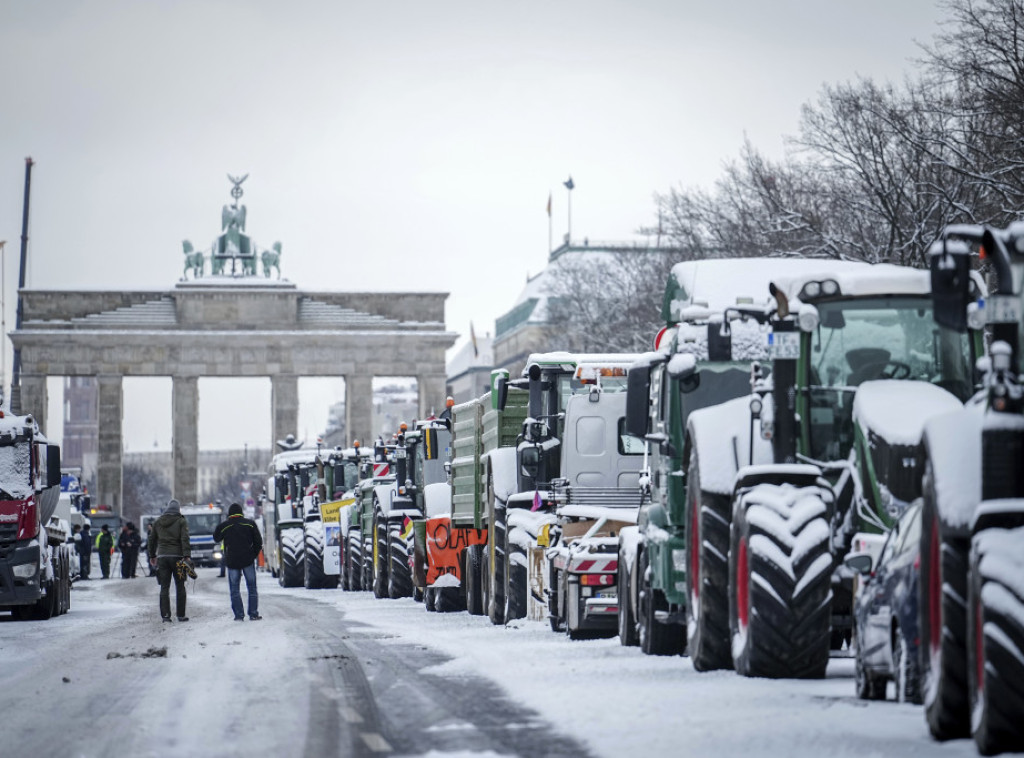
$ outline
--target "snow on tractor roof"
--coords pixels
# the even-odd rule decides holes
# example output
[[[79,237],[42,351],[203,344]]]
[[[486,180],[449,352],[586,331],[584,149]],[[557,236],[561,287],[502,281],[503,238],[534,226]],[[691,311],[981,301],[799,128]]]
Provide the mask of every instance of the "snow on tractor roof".
[[[875,380],[864,382],[858,386],[853,405],[853,416],[862,428],[875,433],[892,445],[916,445],[920,443],[926,420],[937,416],[961,410],[964,406],[954,395],[940,387],[926,382],[894,380]]]
[[[839,287],[839,295],[849,297],[868,297],[878,295],[928,295],[930,291],[930,271],[922,269],[916,269],[890,264],[871,264],[860,262],[832,261],[816,261],[818,268],[787,275],[774,277],[772,281],[791,301],[798,300],[803,287],[810,282],[834,281]]]
[[[529,366],[535,364],[543,366],[554,365],[563,365],[571,368],[584,363],[592,366],[627,367],[634,363],[639,354],[632,353],[612,353],[608,354],[586,353],[572,353],[564,351],[556,351],[545,353],[532,353],[527,360],[523,373],[525,377]]]
[[[726,307],[736,305],[739,298],[745,302],[762,303],[769,299],[769,282],[781,277],[794,276],[824,270],[832,261],[816,259],[751,257],[690,261],[674,264],[666,293],[667,312],[663,312],[667,324],[683,321],[695,304],[721,313]]]
[[[304,448],[299,450],[287,451],[276,454],[272,460],[272,464],[276,471],[286,471],[290,465],[304,463],[313,463],[317,454],[316,448]]]

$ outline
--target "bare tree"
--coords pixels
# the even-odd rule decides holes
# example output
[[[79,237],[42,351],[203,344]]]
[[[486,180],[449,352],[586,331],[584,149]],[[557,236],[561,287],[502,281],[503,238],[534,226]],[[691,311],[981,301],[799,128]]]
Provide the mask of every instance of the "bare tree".
[[[138,525],[140,515],[160,512],[171,497],[170,485],[159,475],[141,466],[126,463],[123,467],[123,504],[124,518]]]

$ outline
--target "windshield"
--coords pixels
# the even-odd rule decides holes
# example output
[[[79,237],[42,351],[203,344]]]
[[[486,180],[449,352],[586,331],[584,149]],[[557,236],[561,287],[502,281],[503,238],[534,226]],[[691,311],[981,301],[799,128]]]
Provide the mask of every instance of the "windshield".
[[[208,513],[194,514],[186,514],[185,516],[188,526],[190,535],[195,535],[212,534],[215,529],[222,519],[219,512],[212,511]]]
[[[946,389],[963,402],[969,398],[973,389],[970,337],[939,326],[933,320],[930,296],[887,296],[818,303],[820,327],[810,335],[811,349],[804,379],[810,400],[810,456],[819,460],[836,460],[847,456],[853,441],[852,407],[855,388],[866,381],[885,379],[926,381]]]
[[[357,463],[350,461],[344,461],[334,465],[334,495],[338,496],[342,493],[354,489],[359,479],[359,472]]]
[[[11,500],[24,500],[30,497],[33,491],[30,473],[30,445],[24,437],[15,438],[7,437],[0,437],[0,499]]]

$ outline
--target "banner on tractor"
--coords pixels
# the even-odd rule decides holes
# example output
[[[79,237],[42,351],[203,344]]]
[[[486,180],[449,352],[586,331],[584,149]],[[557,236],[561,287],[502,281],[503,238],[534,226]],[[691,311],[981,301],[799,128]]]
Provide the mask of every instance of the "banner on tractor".
[[[340,519],[341,509],[354,503],[353,499],[321,503],[320,509],[324,532],[323,570],[326,575],[339,575],[341,570],[341,523]]]

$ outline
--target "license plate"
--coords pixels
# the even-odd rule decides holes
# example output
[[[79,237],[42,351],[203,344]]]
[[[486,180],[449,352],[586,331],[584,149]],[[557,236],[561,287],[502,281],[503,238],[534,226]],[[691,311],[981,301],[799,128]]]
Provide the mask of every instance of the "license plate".
[[[794,360],[799,359],[800,349],[800,332],[773,332],[768,334],[768,343],[770,355],[773,359]]]
[[[1021,319],[1021,306],[1020,301],[1016,296],[1000,295],[990,295],[985,304],[986,322],[990,324],[999,323],[1019,323]]]
[[[614,588],[607,589],[596,591],[594,597],[598,598],[611,599],[617,599],[617,590],[618,589]]]

